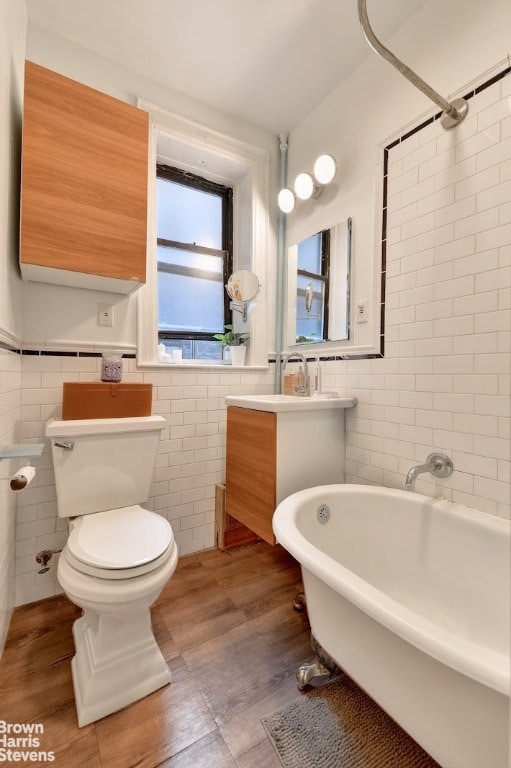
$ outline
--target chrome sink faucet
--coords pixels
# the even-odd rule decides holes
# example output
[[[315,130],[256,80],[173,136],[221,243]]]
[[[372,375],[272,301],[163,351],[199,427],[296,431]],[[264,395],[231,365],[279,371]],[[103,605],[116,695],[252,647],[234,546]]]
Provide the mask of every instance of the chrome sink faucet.
[[[293,358],[297,358],[302,361],[303,365],[304,381],[303,385],[299,385],[294,388],[297,395],[306,396],[310,396],[310,384],[309,380],[307,359],[302,353],[296,352],[291,352],[286,355],[281,355],[281,373],[285,370],[286,365],[289,360]]]
[[[435,476],[442,478],[451,475],[453,471],[453,464],[451,459],[443,453],[436,452],[430,454],[427,458],[427,463],[415,466],[410,469],[407,475],[405,485],[405,490],[414,492],[416,479],[419,474],[429,472]]]

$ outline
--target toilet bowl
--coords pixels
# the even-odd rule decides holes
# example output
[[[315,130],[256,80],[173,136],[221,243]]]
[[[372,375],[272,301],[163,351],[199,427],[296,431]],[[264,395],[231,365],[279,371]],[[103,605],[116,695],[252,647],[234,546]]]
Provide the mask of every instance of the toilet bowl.
[[[59,517],[68,517],[68,539],[59,559],[57,575],[59,582],[69,599],[83,609],[83,616],[73,624],[73,634],[76,652],[71,663],[74,691],[79,727],[84,726],[129,705],[170,682],[170,672],[153,635],[150,609],[177,566],[178,552],[171,526],[165,518],[139,505],[148,495],[160,433],[167,423],[160,417],[139,417],[134,419],[54,421],[48,423],[46,433],[52,440]],[[117,500],[122,503],[118,506],[111,504]]]

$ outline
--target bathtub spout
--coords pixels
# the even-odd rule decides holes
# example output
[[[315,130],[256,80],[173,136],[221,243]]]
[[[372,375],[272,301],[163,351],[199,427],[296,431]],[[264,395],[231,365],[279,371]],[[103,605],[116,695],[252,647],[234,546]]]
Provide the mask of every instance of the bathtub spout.
[[[405,485],[405,490],[410,491],[415,491],[415,483],[416,479],[419,474],[433,471],[435,465],[428,463],[424,464],[418,465],[410,469],[407,475]]]
[[[429,472],[436,477],[444,478],[453,473],[453,464],[449,457],[442,453],[431,453],[427,458],[427,463],[415,466],[410,469],[407,475],[405,483],[405,490],[414,492],[416,479],[419,474]]]

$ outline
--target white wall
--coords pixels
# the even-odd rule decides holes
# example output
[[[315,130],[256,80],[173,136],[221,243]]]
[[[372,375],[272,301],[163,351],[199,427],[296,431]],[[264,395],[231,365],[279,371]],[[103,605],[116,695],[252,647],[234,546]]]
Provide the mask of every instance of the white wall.
[[[238,372],[205,368],[199,371],[137,370],[134,360],[126,360],[123,381],[148,381],[154,384],[153,410],[166,416],[168,425],[161,442],[149,505],[171,520],[181,555],[214,546],[214,508],[215,484],[225,479],[225,395],[258,391],[271,391],[274,373],[263,370]],[[97,341],[136,350],[136,294],[130,297],[35,283],[20,283],[16,275],[18,299],[12,306],[22,307],[18,332],[24,351],[66,350],[66,355],[27,354],[15,355],[19,373],[13,393],[21,403],[19,439],[30,442],[44,442],[44,425],[49,418],[61,416],[62,382],[99,380],[99,362],[97,358],[78,357],[77,350],[90,349]],[[268,151],[272,159],[272,173],[277,177],[278,146],[273,136],[194,102],[89,54],[36,28],[29,28],[26,57],[132,104],[140,97]],[[35,555],[40,549],[61,547],[65,540],[65,523],[58,519],[51,456],[48,443],[42,458],[34,461],[37,471],[36,480],[18,497],[16,535],[16,577],[15,604],[25,603],[51,595],[57,591],[55,559],[48,574],[38,574]],[[97,326],[97,305],[101,303],[114,303],[116,325],[111,329]],[[270,349],[273,343],[275,278],[273,272],[266,290],[269,308]],[[272,232],[268,258],[274,264],[275,237]],[[13,249],[13,264],[18,252]],[[276,211],[271,222],[275,227]]]
[[[452,478],[435,486],[421,479],[417,488],[473,504],[495,514],[509,514],[502,499],[509,462],[509,421],[502,411],[509,384],[506,368],[506,328],[500,325],[488,331],[501,347],[487,355],[475,348],[463,363],[470,368],[456,369],[462,362],[454,347],[472,334],[455,328],[462,300],[473,303],[472,326],[487,322],[505,323],[507,315],[475,310],[484,293],[496,294],[500,312],[506,312],[505,270],[498,276],[472,271],[474,291],[450,297],[450,336],[452,353],[442,354],[437,349],[439,324],[431,316],[431,337],[420,336],[415,302],[409,303],[410,281],[432,280],[420,264],[416,267],[398,250],[404,234],[393,224],[394,251],[389,252],[387,355],[384,359],[324,363],[324,385],[356,396],[360,403],[347,420],[347,467],[349,480],[401,486],[408,467],[423,460],[432,448],[452,453],[456,469]],[[289,243],[351,215],[354,228],[354,299],[359,298],[360,275],[372,262],[375,244],[375,181],[384,141],[426,112],[435,112],[424,97],[376,56],[365,63],[322,104],[290,137],[289,174],[308,169],[319,152],[332,152],[341,163],[334,190],[309,206],[302,205],[287,221]],[[126,381],[151,381],[154,386],[154,412],[166,415],[169,426],[160,446],[150,504],[171,520],[183,555],[213,545],[214,488],[225,472],[225,394],[271,391],[272,373],[250,372],[160,370],[141,372],[131,360],[126,367]],[[445,96],[477,78],[507,54],[509,19],[508,0],[482,4],[477,0],[432,0],[388,45]],[[58,520],[50,456],[48,449],[39,462],[37,479],[19,499],[18,519],[17,604],[53,594],[57,588],[54,568],[42,576],[35,572],[34,553],[45,546],[58,546],[65,540],[64,525]],[[62,381],[98,379],[98,361],[91,358],[36,355],[22,358],[21,438],[31,441],[43,440],[45,420],[60,413]],[[95,293],[73,308],[74,290],[36,285],[23,292],[26,338],[35,340],[54,335],[71,340],[96,338],[97,329],[87,317],[87,302],[101,301]],[[59,45],[41,33],[32,32],[28,57],[57,70],[65,62],[64,73],[118,96],[130,92],[125,74]],[[501,161],[493,206],[504,224],[506,204],[497,202],[508,166]],[[179,105],[187,117],[198,119],[206,112],[180,98]],[[509,247],[504,243],[491,248],[503,265],[509,257]],[[126,312],[126,340],[133,338],[134,319],[130,307]],[[420,312],[433,312],[438,298],[433,295],[421,303]],[[463,130],[475,129],[474,137],[485,133],[484,123],[467,122]],[[510,121],[499,117],[500,139],[505,139]],[[430,138],[439,157],[444,134]],[[476,105],[481,114],[491,107],[485,96]],[[62,324],[54,307],[70,309]],[[395,195],[393,213],[402,217],[401,202]],[[451,265],[452,271],[464,268],[461,254]],[[216,115],[215,129],[225,130],[224,117]],[[501,83],[501,102],[509,104],[509,93]],[[478,412],[480,406],[498,409],[496,414]],[[443,381],[440,401],[437,396],[437,381]],[[404,321],[398,313],[407,308],[410,313]],[[143,94],[162,103],[155,92]],[[471,391],[458,391],[461,384],[472,387]],[[497,434],[486,434],[489,423]]]
[[[134,359],[125,359],[123,381],[151,382],[153,386],[153,412],[166,416],[168,426],[161,439],[149,505],[171,521],[181,555],[213,547],[215,485],[225,479],[225,395],[272,391],[274,378],[273,368],[230,372],[227,368],[137,370]],[[23,354],[21,362],[21,416],[20,439],[30,442],[43,442],[46,420],[61,416],[62,384],[66,381],[99,381],[99,359],[77,355],[78,351],[91,349],[98,342],[136,351],[137,297],[34,283],[23,283],[21,293],[23,311],[21,334],[24,352],[36,351],[42,354]],[[266,151],[271,157],[271,194],[275,199],[279,157],[277,140],[272,135],[187,99],[52,36],[40,29],[29,27],[26,58],[131,103],[141,98]],[[41,549],[62,547],[66,538],[65,522],[58,519],[51,454],[47,441],[43,457],[34,461],[38,474],[29,488],[18,496],[16,536],[16,575],[15,604],[26,603],[52,595],[61,590],[56,581],[56,556],[48,573],[39,574],[34,555]],[[267,300],[268,334],[267,349],[273,349],[275,317],[275,268],[276,263],[275,210],[270,217],[272,229],[267,256],[270,269],[264,292]],[[100,303],[114,303],[115,323],[113,328],[98,327],[96,304]],[[67,354],[44,354],[60,349]]]
[[[433,448],[445,451],[454,460],[454,476],[432,488],[432,477],[424,475],[417,487],[503,517],[510,517],[510,418],[511,236],[511,75],[470,99],[470,114],[456,132],[446,135],[437,122],[389,151],[389,192],[385,359],[368,364],[349,364],[349,376],[355,375],[361,404],[349,423],[349,472],[354,479],[400,486],[410,465],[424,461]]]
[[[449,134],[437,122],[391,151],[387,264],[386,349],[384,359],[324,363],[326,384],[358,398],[359,404],[347,420],[347,479],[403,488],[406,471],[415,464],[422,463],[433,449],[443,450],[454,458],[455,471],[451,478],[433,485],[429,476],[422,476],[416,487],[509,518],[510,439],[509,334],[511,323],[509,298],[511,237],[509,204],[511,81],[509,77],[470,100],[470,112],[464,123]],[[353,218],[353,301],[368,298],[363,280],[377,236],[374,224],[374,179],[381,183],[383,145],[439,110],[386,62],[373,55],[290,135],[289,178],[310,167],[319,152],[331,152],[341,162],[334,195],[300,207],[288,219],[288,244],[351,214]],[[507,58],[510,49],[511,5],[505,0],[482,4],[476,0],[431,1],[386,45],[445,97],[483,81],[488,70]],[[370,309],[376,317],[374,300]]]
[[[15,0],[0,0],[0,166],[2,173],[0,180],[0,450],[15,442],[19,434],[21,370],[20,356],[9,350],[9,345],[20,337],[20,280],[17,273],[17,244],[19,196],[19,163],[20,132],[23,90],[23,68],[26,21],[23,4]],[[3,648],[13,603],[14,581],[15,500],[5,480],[16,467],[14,460],[5,460],[0,463],[0,654]]]
[[[0,103],[1,107],[0,128],[0,166],[3,170],[0,186],[0,329],[17,337],[21,330],[21,302],[19,270],[17,266],[18,260],[18,239],[19,193],[21,130],[26,19],[23,3],[18,3],[13,0],[3,0],[0,4],[0,58],[1,62]]]
[[[381,161],[381,148],[386,138],[424,114],[435,114],[439,109],[387,62],[373,54],[289,135],[288,186],[298,173],[312,170],[315,158],[322,153],[331,153],[337,158],[339,168],[336,179],[323,193],[319,200],[299,204],[294,213],[287,217],[287,244],[292,245],[315,232],[344,220],[350,215],[353,219],[353,303],[364,299],[375,300],[370,288],[375,282],[373,276],[377,189],[377,163]],[[487,4],[476,0],[431,0],[391,39],[382,42],[445,98],[507,56],[510,50],[511,5],[505,0],[494,0]],[[369,343],[370,330],[367,325],[353,325],[355,345]],[[370,325],[379,319],[371,305]]]
[[[215,131],[234,137],[269,152],[271,164],[270,195],[275,199],[278,174],[278,146],[276,137],[265,131],[205,106],[121,67],[106,59],[94,55],[77,46],[57,37],[38,27],[29,24],[26,58],[122,100],[135,104],[139,98],[187,118]],[[54,348],[61,342],[73,342],[75,347],[81,343],[89,344],[95,341],[135,347],[137,342],[136,333],[137,292],[128,297],[86,290],[34,283],[24,283],[22,296],[23,304],[23,336],[25,348]],[[97,322],[97,303],[114,303],[116,320],[114,328],[98,327]],[[276,210],[270,218],[271,226],[269,247],[267,256],[270,269],[276,264]],[[275,324],[274,295],[270,289],[268,297],[270,337],[269,348],[273,346],[272,330]],[[273,270],[269,281],[273,289],[275,279]]]

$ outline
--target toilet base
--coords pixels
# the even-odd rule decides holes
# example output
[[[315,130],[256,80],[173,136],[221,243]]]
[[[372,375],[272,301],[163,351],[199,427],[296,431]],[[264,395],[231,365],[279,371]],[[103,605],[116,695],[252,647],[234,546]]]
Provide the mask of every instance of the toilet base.
[[[171,682],[171,674],[153,635],[149,610],[143,616],[119,618],[100,615],[86,609],[84,615],[73,624],[73,633],[76,652],[71,664],[76,706],[79,728],[120,710]]]
[[[153,571],[128,579],[103,579],[80,572],[67,562],[66,547],[60,556],[57,573],[59,582],[68,598],[85,612],[73,625],[73,634],[76,653],[71,663],[78,723],[81,727],[122,709],[171,682],[171,674],[153,635],[150,609],[173,574],[178,561],[178,550],[174,542],[167,561]]]

